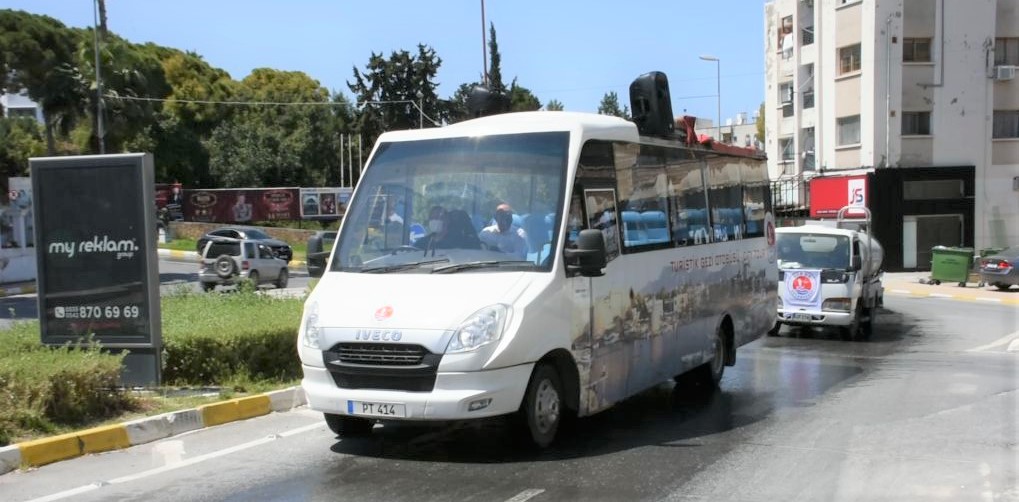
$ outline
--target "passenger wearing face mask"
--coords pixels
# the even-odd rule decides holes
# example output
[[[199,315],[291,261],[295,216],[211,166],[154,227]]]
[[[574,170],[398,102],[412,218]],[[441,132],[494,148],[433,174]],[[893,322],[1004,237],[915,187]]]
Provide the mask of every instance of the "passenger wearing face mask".
[[[428,226],[426,235],[414,242],[414,246],[426,250],[435,247],[436,243],[444,237],[445,233],[445,210],[440,206],[433,206],[429,213]]]
[[[509,204],[504,203],[497,206],[495,214],[495,224],[484,228],[478,236],[481,241],[490,249],[497,250],[509,254],[522,260],[526,258],[528,249],[526,232],[520,228],[514,228],[512,224],[513,210]]]

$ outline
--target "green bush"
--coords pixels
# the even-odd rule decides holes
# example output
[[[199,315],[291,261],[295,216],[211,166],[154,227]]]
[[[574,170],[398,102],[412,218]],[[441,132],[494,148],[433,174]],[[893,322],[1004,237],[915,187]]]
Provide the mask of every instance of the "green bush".
[[[303,299],[281,299],[253,293],[243,287],[239,292],[219,294],[177,294],[163,298],[164,382],[177,385],[199,385],[220,384],[240,373],[255,381],[270,380],[291,380],[300,377],[300,366],[295,346]]]
[[[137,408],[137,403],[131,395],[118,388],[118,383],[123,355],[104,353],[96,344],[86,344],[83,348],[42,346],[38,339],[38,323],[24,323],[0,334],[2,340],[0,352],[0,446],[8,444],[18,435],[27,431],[50,432],[61,426],[79,425]]]
[[[267,382],[285,382],[300,378],[300,367],[296,349],[296,337],[303,299],[281,299],[253,293],[253,288],[241,288],[236,293],[208,294],[179,291],[162,298],[164,359],[163,380],[166,384],[187,386],[237,384],[258,386]],[[8,444],[20,436],[58,431],[62,427],[75,426],[113,417],[138,407],[138,401],[118,385],[123,355],[111,354],[92,343],[82,348],[61,347],[53,348],[40,345],[38,322],[25,322],[0,332],[0,446]]]

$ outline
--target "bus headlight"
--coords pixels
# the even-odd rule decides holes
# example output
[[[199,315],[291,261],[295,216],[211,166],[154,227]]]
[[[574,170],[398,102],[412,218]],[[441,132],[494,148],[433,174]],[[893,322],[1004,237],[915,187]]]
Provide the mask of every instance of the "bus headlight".
[[[320,349],[320,329],[318,323],[319,322],[317,302],[311,301],[306,304],[304,311],[302,341],[305,347],[318,350]]]
[[[848,312],[851,310],[851,299],[847,298],[832,298],[825,300],[822,304],[822,311]]]
[[[446,353],[458,353],[472,351],[497,341],[501,338],[505,322],[508,315],[509,309],[506,305],[496,304],[477,311],[460,324],[450,341],[446,349]]]

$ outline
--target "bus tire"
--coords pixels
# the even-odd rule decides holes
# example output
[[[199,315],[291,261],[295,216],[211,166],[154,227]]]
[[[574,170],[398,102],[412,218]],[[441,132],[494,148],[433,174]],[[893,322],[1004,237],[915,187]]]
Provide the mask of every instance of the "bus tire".
[[[716,328],[715,335],[712,360],[705,364],[699,369],[702,382],[711,388],[718,387],[723,375],[728,351],[727,342],[728,337],[726,335],[724,323]]]
[[[778,336],[781,329],[781,322],[776,322],[775,324],[767,333],[768,336]]]
[[[362,437],[370,434],[375,423],[368,419],[332,414],[324,414],[325,421],[330,430],[340,437]]]
[[[522,422],[530,438],[538,448],[545,448],[554,440],[565,410],[564,394],[561,379],[554,366],[546,363],[539,363],[534,370],[528,385],[520,411]]]

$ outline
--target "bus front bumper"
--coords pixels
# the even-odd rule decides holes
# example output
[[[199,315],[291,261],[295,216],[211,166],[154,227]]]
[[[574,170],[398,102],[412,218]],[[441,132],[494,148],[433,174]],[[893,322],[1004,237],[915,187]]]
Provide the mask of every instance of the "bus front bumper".
[[[530,363],[506,368],[474,372],[441,372],[437,374],[433,390],[425,392],[371,389],[350,389],[338,387],[326,368],[302,365],[304,376],[302,386],[311,409],[328,414],[357,416],[386,420],[426,421],[459,420],[497,416],[516,412],[520,407],[534,364]],[[387,414],[379,414],[378,409],[385,409]],[[377,404],[387,405],[380,408]]]

